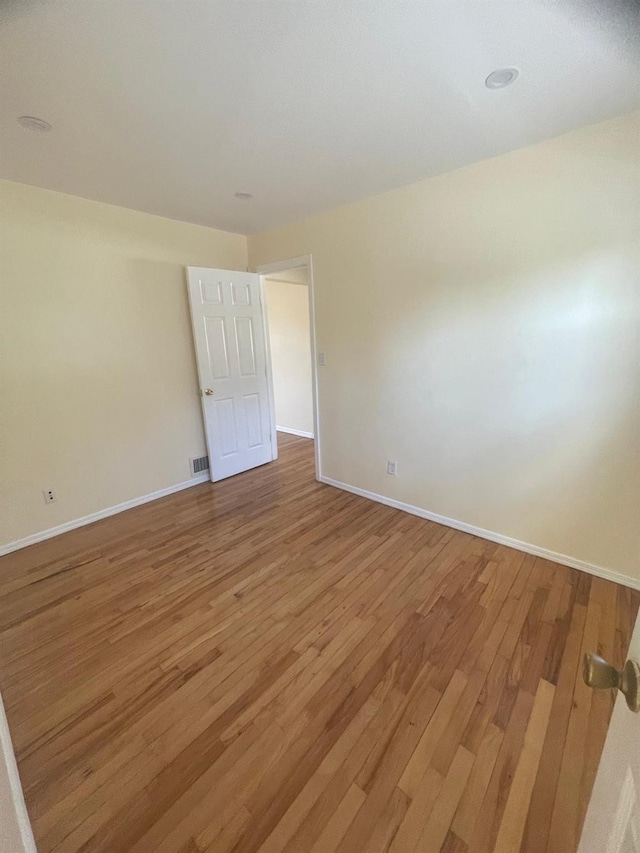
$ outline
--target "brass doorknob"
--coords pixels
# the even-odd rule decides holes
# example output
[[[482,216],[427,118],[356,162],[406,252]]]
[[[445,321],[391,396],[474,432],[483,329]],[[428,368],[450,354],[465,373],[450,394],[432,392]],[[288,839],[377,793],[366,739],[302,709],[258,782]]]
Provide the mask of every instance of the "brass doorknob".
[[[204,394],[207,396],[212,396],[214,395],[214,391],[210,388],[206,388],[205,390],[204,388]]]
[[[593,653],[586,653],[583,662],[583,678],[587,686],[599,689],[619,689],[625,697],[628,707],[635,712],[640,711],[640,667],[635,661],[627,660],[621,673],[600,656]]]

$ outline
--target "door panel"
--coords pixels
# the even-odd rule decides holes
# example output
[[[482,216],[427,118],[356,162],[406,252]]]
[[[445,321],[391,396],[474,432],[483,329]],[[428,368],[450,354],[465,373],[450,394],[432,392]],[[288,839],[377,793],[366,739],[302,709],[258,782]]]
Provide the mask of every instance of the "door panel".
[[[202,281],[201,279],[200,284],[201,299],[203,303],[220,304],[222,303],[222,283],[218,281],[219,282]]]
[[[247,420],[248,439],[249,446],[253,448],[259,445],[262,439],[261,430],[262,415],[261,411],[259,395],[256,394],[244,395],[246,422]]]
[[[192,320],[212,481],[216,481],[275,459],[272,438],[275,427],[272,423],[272,407],[269,395],[267,352],[260,292],[259,276],[255,274],[213,269],[188,267],[188,280]]]
[[[225,379],[230,378],[230,368],[228,358],[228,352],[225,329],[224,318],[218,317],[205,317],[205,335],[209,346],[208,353],[209,363],[213,379]]]
[[[238,352],[239,368],[241,377],[253,377],[257,375],[256,357],[254,346],[253,319],[245,317],[236,317],[234,321]]]
[[[249,286],[245,284],[232,282],[231,284],[232,302],[234,306],[250,306],[252,303],[251,294],[251,290]]]

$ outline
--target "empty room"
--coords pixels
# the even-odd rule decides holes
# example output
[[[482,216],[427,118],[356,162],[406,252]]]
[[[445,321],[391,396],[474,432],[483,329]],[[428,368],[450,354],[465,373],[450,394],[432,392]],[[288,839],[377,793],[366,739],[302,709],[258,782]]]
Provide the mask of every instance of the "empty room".
[[[631,0],[3,0],[0,11],[0,853],[640,853],[640,4]]]

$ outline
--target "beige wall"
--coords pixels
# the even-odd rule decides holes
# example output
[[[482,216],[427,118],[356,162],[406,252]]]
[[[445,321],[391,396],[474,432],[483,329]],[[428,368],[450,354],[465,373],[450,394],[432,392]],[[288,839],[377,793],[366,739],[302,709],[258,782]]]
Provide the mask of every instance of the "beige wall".
[[[327,366],[318,370],[323,475],[421,508],[640,579],[640,431],[640,113],[589,128],[289,226],[249,237],[250,264],[260,265],[309,253],[313,255],[317,344],[327,355]],[[398,477],[386,476],[386,460],[398,460]]]
[[[266,279],[266,295],[273,374],[276,420],[277,426],[313,434],[313,410],[308,287],[304,284],[298,284],[270,279]]]
[[[246,269],[246,238],[8,182],[0,182],[0,283],[2,287],[0,315],[1,375],[0,456],[0,545],[190,479],[188,458],[205,453],[184,271],[187,264]],[[58,503],[45,506],[41,490],[51,487],[57,489]]]

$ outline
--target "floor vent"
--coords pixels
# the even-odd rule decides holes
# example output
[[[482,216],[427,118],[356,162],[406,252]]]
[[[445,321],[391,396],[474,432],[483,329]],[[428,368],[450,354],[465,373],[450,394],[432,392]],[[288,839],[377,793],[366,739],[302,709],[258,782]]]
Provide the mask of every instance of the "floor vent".
[[[209,459],[207,455],[204,456],[190,459],[191,471],[192,477],[200,473],[209,469]]]

